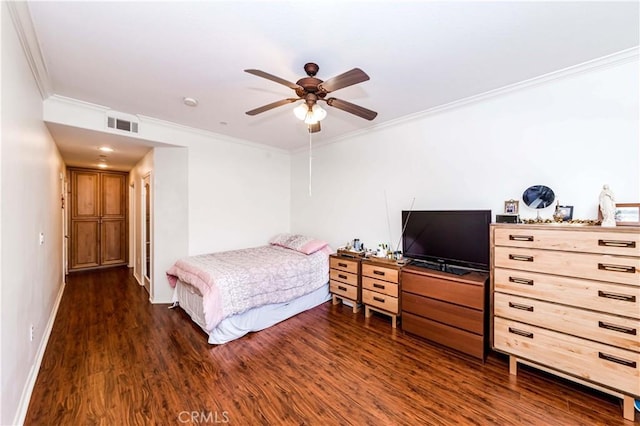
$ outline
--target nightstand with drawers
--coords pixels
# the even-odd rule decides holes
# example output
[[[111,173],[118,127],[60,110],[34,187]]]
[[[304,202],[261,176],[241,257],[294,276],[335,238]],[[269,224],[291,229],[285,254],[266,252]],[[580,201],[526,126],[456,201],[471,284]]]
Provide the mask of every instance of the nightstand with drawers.
[[[397,319],[400,315],[400,305],[399,301],[400,287],[400,273],[401,267],[394,261],[382,259],[374,259],[370,258],[362,261],[362,299],[365,306],[365,317],[371,317],[372,310],[391,317],[393,329],[397,327]]]
[[[330,268],[329,272],[330,278],[330,291],[332,294],[332,303],[335,305],[346,300],[351,303],[354,314],[359,312],[362,300],[361,296],[360,271],[360,258],[356,257],[350,257],[339,254],[330,255]]]

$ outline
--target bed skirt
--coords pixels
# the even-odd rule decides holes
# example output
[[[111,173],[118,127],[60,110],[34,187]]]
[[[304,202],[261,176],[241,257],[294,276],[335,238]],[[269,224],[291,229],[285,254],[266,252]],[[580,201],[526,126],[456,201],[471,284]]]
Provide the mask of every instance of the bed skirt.
[[[204,317],[202,297],[196,288],[178,280],[174,289],[173,302],[178,302],[179,305],[203,331],[209,335],[208,344],[223,344],[241,337],[250,332],[262,330],[300,313],[313,308],[331,299],[328,283],[314,291],[288,302],[265,305],[227,318],[221,321],[216,328],[210,331],[206,330]]]

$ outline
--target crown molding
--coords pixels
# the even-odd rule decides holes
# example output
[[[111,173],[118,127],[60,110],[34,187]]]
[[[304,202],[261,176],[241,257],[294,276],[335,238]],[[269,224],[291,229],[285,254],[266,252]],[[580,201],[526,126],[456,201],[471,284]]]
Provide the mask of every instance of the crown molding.
[[[10,15],[24,53],[33,75],[40,93],[43,100],[48,98],[53,92],[50,78],[33,24],[27,2],[16,2],[12,1],[6,3]]]
[[[315,148],[343,141],[386,128],[393,127],[443,112],[509,94],[516,91],[523,90],[536,86],[542,85],[583,74],[617,66],[640,60],[640,45],[631,48],[579,64],[545,74],[526,80],[465,98],[392,120],[366,129],[358,130],[314,144]],[[309,147],[301,147],[292,151],[294,153],[306,151]]]

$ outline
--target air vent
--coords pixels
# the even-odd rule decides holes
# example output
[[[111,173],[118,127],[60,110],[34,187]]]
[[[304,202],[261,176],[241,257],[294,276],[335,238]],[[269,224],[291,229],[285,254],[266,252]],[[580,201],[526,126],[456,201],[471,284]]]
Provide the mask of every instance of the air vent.
[[[107,114],[107,127],[113,129],[125,132],[134,133],[138,133],[138,124],[137,117],[123,114],[119,113],[109,112]]]

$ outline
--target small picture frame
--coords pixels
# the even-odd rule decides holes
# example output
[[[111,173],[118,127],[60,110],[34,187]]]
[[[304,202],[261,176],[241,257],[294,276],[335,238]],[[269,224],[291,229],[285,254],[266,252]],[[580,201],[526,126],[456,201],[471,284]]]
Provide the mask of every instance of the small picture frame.
[[[517,201],[513,199],[504,202],[504,213],[507,214],[517,215],[519,212],[519,201]]]
[[[563,222],[564,221],[569,221],[573,219],[573,206],[558,206],[557,208],[559,213],[561,214]]]
[[[617,203],[614,216],[616,225],[623,226],[640,226],[640,203]]]

